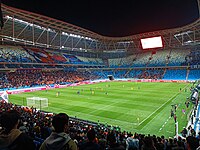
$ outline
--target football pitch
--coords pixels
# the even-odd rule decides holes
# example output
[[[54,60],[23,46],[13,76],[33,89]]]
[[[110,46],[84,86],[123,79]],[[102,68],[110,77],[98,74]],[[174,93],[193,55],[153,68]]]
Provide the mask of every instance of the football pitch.
[[[56,113],[64,112],[71,116],[90,121],[116,126],[120,126],[122,132],[123,130],[145,134],[165,135],[166,137],[175,136],[175,126],[174,119],[170,117],[172,105],[177,105],[178,107],[176,113],[179,126],[179,133],[186,126],[189,114],[193,106],[191,103],[188,109],[185,105],[186,98],[191,96],[189,89],[191,85],[188,83],[159,83],[147,82],[149,83],[141,82],[105,82],[103,83],[99,83],[87,85],[83,85],[65,88],[46,90],[48,91],[41,91],[11,95],[9,95],[9,101],[21,105],[26,105],[26,98],[31,97],[37,97],[48,98],[49,105],[48,108],[43,108],[43,110]],[[185,115],[182,111],[184,109],[187,111]],[[56,95],[59,91],[60,95]]]

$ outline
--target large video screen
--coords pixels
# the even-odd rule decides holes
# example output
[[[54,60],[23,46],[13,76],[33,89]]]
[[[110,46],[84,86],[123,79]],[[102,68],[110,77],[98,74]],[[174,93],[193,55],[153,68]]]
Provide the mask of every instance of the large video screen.
[[[163,44],[161,36],[157,36],[159,37],[155,37],[149,38],[141,39],[142,48],[145,49],[159,48],[163,47]]]

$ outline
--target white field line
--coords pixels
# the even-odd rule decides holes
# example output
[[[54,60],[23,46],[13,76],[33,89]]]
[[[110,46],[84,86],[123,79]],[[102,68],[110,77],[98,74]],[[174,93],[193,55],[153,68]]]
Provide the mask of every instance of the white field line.
[[[176,96],[177,93],[174,95],[167,101],[158,108],[145,119],[141,122],[139,124],[135,122],[133,123],[128,122],[124,121],[117,120],[118,122],[122,122],[123,123],[124,122],[129,123],[134,125],[138,125],[138,126],[150,117],[152,116],[150,115],[152,115],[159,109],[163,106],[175,96]],[[103,107],[100,107],[104,109],[114,105],[114,104],[121,103],[119,102],[115,102],[109,105],[107,105]],[[99,111],[99,109],[92,111],[86,115],[88,115],[91,116],[93,113]],[[115,119],[111,119],[109,120],[114,120],[115,122]]]
[[[180,93],[181,92],[174,94],[170,99],[163,104],[153,112],[146,118],[141,122],[138,124],[140,125],[149,118],[158,110],[168,102],[174,97],[177,95],[177,97]],[[151,120],[149,123],[157,116],[156,114]],[[185,89],[188,85],[187,85],[183,88]],[[142,127],[143,129],[146,125]]]
[[[115,122],[119,122],[129,124],[127,123],[134,125],[138,125],[138,123],[134,122],[132,123],[131,121],[131,123],[126,121],[122,121],[115,119],[108,119],[114,121]],[[92,113],[99,111],[99,109],[97,109],[95,110],[90,112],[86,114],[81,112],[77,112],[78,114],[82,114],[90,116],[95,116],[91,114],[94,114]],[[120,103],[120,101],[116,102],[115,102],[111,104],[107,105],[103,107],[100,108],[103,109],[104,109],[114,105],[115,104]],[[86,102],[84,103],[88,103],[90,102]],[[71,100],[69,101],[74,101],[72,100]],[[98,115],[97,117],[99,117]],[[103,116],[102,118],[104,118]]]
[[[169,117],[162,126],[159,130],[159,132],[162,130],[167,123],[171,117]]]
[[[115,104],[121,103],[119,102],[115,102],[109,105],[107,105],[103,107],[100,108],[104,109],[114,105]],[[86,115],[93,114],[95,112],[99,111],[99,109],[92,111]],[[129,121],[129,123],[134,125],[138,125],[138,123],[133,122],[135,123],[130,123]],[[124,122],[124,121],[116,120],[120,122]],[[114,120],[115,122],[115,119],[111,119],[109,120]],[[125,123],[126,122],[127,122],[126,120]]]
[[[174,97],[178,94],[177,93],[173,95],[169,100],[164,103],[154,111],[146,118],[141,122],[138,124],[140,125],[149,118],[157,111],[167,103]],[[155,117],[154,116],[154,118],[155,118]]]
[[[115,122],[115,123],[119,122],[123,124],[137,125],[139,123],[132,123],[125,121],[117,120],[108,118],[105,119],[107,120],[109,120]],[[86,113],[88,114],[82,112],[78,112],[75,114],[78,115],[82,114],[86,116],[90,116],[94,117],[95,116],[90,113]],[[98,120],[100,120],[101,123],[101,119],[98,118],[100,118],[104,119],[106,118],[104,117],[96,116]],[[55,107],[54,107],[53,109],[60,109]],[[73,111],[67,110],[69,111],[67,112],[75,112]],[[78,117],[79,116],[77,116],[77,117]],[[116,124],[116,125],[117,125],[118,124]]]
[[[171,117],[169,117],[164,124],[164,125],[168,122]],[[165,127],[163,126],[158,130],[160,131]],[[183,88],[185,89],[188,85],[187,85]],[[175,102],[173,101],[177,98],[174,98],[172,102]],[[179,104],[177,108],[178,109],[180,104]]]
[[[115,122],[121,122],[126,124],[130,123],[128,124],[138,125],[139,126],[140,125],[150,117],[159,109],[172,99],[174,97],[177,95],[181,94],[179,93],[174,94],[168,101],[167,101],[158,108],[153,112],[146,118],[141,122],[139,124],[135,122],[131,123],[126,121],[122,121],[113,119],[109,119],[112,120]],[[94,116],[92,114],[95,112],[99,111],[99,109],[92,111],[91,112],[86,114],[85,113],[77,112],[79,113],[90,116]],[[100,108],[104,108],[102,109],[107,108],[113,105],[114,104],[121,103],[119,102],[115,102],[109,105],[107,105],[103,107]],[[150,121],[151,122],[157,115]],[[189,85],[187,85],[183,88],[187,88],[185,87]],[[143,129],[145,127],[144,125]],[[88,101],[87,103],[89,103]],[[98,115],[97,117],[99,117]],[[104,118],[103,116],[102,118]]]

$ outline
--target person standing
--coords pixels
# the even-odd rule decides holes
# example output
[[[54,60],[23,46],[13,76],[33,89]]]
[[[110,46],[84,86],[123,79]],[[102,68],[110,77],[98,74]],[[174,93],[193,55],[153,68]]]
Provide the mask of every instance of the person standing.
[[[0,123],[2,128],[0,131],[0,149],[18,150],[35,150],[35,145],[33,141],[29,136],[22,132],[18,129],[17,128],[19,124],[20,115],[18,111],[15,110],[11,110],[3,113],[2,114],[0,118]]]
[[[40,148],[40,150],[77,150],[77,146],[76,144],[70,137],[66,132],[67,132],[69,121],[69,116],[67,114],[63,113],[59,113],[53,117],[52,124],[54,128],[54,130],[51,134],[42,144]]]
[[[81,146],[80,145],[80,149],[78,150],[100,150],[100,146],[97,142],[95,130],[94,129],[90,129],[87,133],[87,135],[88,141]]]
[[[175,113],[178,107],[177,103],[176,105],[175,103],[174,108]]]
[[[174,112],[171,108],[171,117],[174,117]]]
[[[177,122],[177,118],[176,114],[174,114],[174,118],[175,124]]]

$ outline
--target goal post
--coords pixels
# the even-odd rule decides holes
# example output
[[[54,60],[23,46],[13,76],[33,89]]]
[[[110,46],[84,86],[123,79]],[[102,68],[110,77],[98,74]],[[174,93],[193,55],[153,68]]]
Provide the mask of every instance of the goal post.
[[[27,104],[27,106],[31,107],[35,107],[36,109],[40,109],[40,111],[43,107],[44,108],[48,107],[48,98],[34,97],[28,97],[30,98],[26,98]]]

